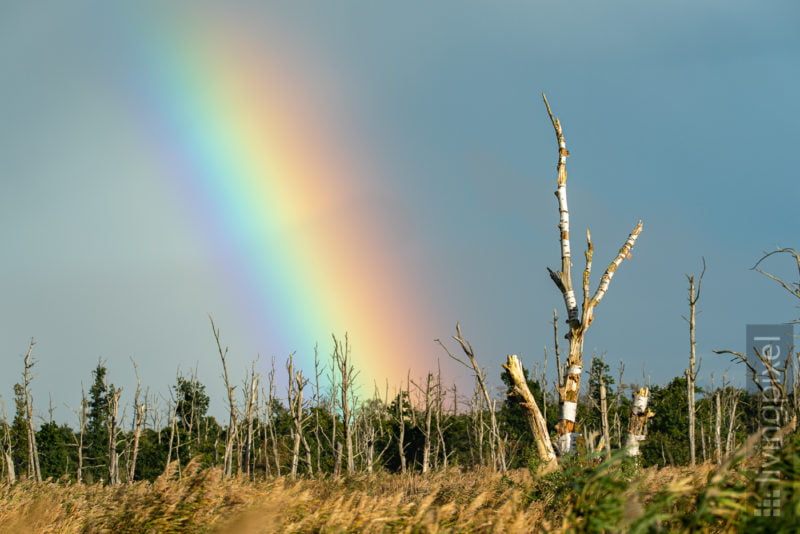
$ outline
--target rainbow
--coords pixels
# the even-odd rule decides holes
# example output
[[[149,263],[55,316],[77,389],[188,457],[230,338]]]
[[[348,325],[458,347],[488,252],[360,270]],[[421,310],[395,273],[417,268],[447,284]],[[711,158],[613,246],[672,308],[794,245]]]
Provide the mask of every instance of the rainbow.
[[[263,352],[281,359],[293,351],[308,369],[317,342],[323,359],[331,346],[331,334],[349,335],[362,386],[398,384],[410,369],[413,377],[434,369],[438,350],[434,345],[425,287],[419,284],[394,247],[379,207],[368,203],[375,188],[373,162],[353,148],[353,134],[321,101],[326,82],[303,74],[314,69],[299,69],[285,42],[266,43],[244,20],[200,12],[190,20],[160,16],[158,21],[126,12],[130,44],[136,58],[129,80],[170,178],[180,182],[181,201],[189,204],[204,240],[216,251],[243,320],[263,344]]]

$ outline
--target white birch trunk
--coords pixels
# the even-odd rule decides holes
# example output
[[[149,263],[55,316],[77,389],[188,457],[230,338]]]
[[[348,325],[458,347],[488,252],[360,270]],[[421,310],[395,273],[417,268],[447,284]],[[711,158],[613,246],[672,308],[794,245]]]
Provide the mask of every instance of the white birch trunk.
[[[558,141],[557,188],[555,194],[558,200],[559,218],[559,236],[561,248],[561,271],[548,270],[551,278],[562,294],[567,311],[569,354],[567,365],[569,369],[563,383],[559,383],[558,387],[561,415],[556,430],[558,435],[557,446],[560,455],[566,455],[574,450],[574,433],[575,425],[572,406],[578,402],[585,332],[592,322],[595,308],[607,293],[612,278],[623,261],[628,258],[642,230],[642,222],[638,222],[602,276],[595,292],[590,299],[590,277],[592,265],[593,247],[590,234],[587,229],[587,249],[585,253],[586,264],[582,280],[583,296],[582,311],[578,308],[571,274],[570,225],[566,186],[567,180],[566,159],[569,155],[560,120],[554,116],[545,95],[542,95]]]
[[[628,436],[626,442],[626,455],[633,457],[638,457],[640,443],[644,441],[647,420],[655,415],[648,409],[649,395],[649,390],[646,388],[641,388],[634,394],[628,430]]]

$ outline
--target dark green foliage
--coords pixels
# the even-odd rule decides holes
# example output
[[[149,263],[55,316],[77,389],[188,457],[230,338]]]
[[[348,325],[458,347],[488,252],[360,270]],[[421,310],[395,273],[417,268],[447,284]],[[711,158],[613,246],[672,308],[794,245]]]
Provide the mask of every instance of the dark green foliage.
[[[648,433],[646,441],[641,446],[642,459],[645,466],[652,465],[689,465],[689,450],[687,434],[688,430],[687,381],[685,377],[675,377],[666,387],[654,386],[651,390],[650,407],[657,415],[648,422]]]
[[[77,464],[77,456],[75,436],[71,428],[65,424],[60,426],[51,421],[42,425],[36,434],[36,438],[39,454],[41,474],[43,478],[53,477],[58,478],[64,475],[73,476],[73,470]]]
[[[109,413],[108,388],[106,382],[107,369],[101,362],[92,372],[93,382],[89,392],[86,433],[84,439],[85,452],[84,467],[84,477],[89,484],[107,478],[108,462],[108,443],[109,439],[108,428]]]
[[[144,429],[140,437],[140,447],[136,466],[135,477],[136,480],[154,480],[164,472],[165,464],[167,456],[167,441],[168,437],[163,431],[159,434],[156,430],[148,429]]]
[[[611,459],[600,462],[598,455],[583,456],[573,455],[562,460],[562,469],[536,479],[529,494],[529,500],[545,502],[548,517],[557,517],[567,513],[571,532],[626,532],[625,526],[637,513],[631,509],[631,504],[635,504],[635,495],[631,490],[636,487],[634,481],[639,475],[631,458],[626,458],[622,452],[618,452]]]
[[[23,386],[16,382],[14,389],[15,415],[11,427],[12,457],[15,465],[15,469],[18,476],[23,475],[27,472],[28,464],[28,441],[26,415]]]
[[[214,465],[221,428],[214,418],[207,415],[210,399],[206,392],[206,386],[194,378],[190,379],[179,376],[175,385],[172,386],[176,404],[175,409],[177,421],[177,430],[174,445],[177,449],[177,455],[183,466],[187,465],[192,458],[199,457],[199,465],[204,468]],[[162,453],[166,459],[168,444]],[[168,442],[169,428],[161,433],[166,433]],[[175,450],[172,457],[175,459]]]
[[[186,429],[190,429],[192,426],[199,427],[198,423],[202,418],[206,416],[210,402],[210,398],[206,393],[206,386],[195,379],[188,380],[180,375],[177,379],[177,384],[173,388],[177,401],[176,413],[180,425]]]

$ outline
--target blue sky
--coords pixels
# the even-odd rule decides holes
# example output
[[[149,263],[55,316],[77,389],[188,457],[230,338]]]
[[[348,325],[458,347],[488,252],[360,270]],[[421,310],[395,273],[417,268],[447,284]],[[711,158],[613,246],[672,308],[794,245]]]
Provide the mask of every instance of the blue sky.
[[[632,260],[624,263],[599,309],[586,341],[588,354],[595,348],[611,362],[626,361],[626,381],[641,381],[643,374],[659,384],[684,371],[688,352],[686,273],[698,272],[704,255],[708,265],[698,317],[698,349],[702,359],[701,380],[744,374],[712,349],[744,350],[745,324],[783,322],[798,317],[797,302],[773,282],[749,270],[765,250],[798,246],[796,146],[800,137],[800,7],[793,1],[594,2],[583,0],[566,2],[232,2],[253,26],[292,37],[285,44],[323,63],[350,111],[354,128],[363,134],[371,161],[381,162],[373,194],[400,206],[392,235],[426,279],[419,282],[436,308],[434,330],[445,339],[459,320],[496,384],[505,354],[519,353],[530,367],[552,343],[551,314],[564,306],[544,267],[559,265],[555,187],[555,139],[539,94],[545,91],[562,122],[572,156],[568,168],[573,237],[590,227],[595,245],[595,282],[638,218],[645,223]],[[59,418],[70,419],[63,402],[75,406],[98,358],[105,358],[114,382],[132,390],[130,356],[137,360],[145,384],[164,395],[177,370],[197,367],[217,403],[223,402],[218,365],[205,314],[213,312],[236,358],[233,371],[242,377],[245,363],[266,349],[235,323],[237,315],[213,258],[163,187],[165,177],[118,96],[126,68],[115,52],[124,46],[108,21],[126,14],[102,3],[41,6],[9,1],[0,8],[0,198],[0,392],[8,407],[29,337],[37,338],[38,373],[33,390],[42,413],[51,394]],[[175,2],[169,16],[221,8],[210,3]],[[768,268],[795,281],[788,260],[773,258]],[[144,17],[159,18],[161,6],[153,2]],[[576,267],[581,267],[582,239],[575,239]]]

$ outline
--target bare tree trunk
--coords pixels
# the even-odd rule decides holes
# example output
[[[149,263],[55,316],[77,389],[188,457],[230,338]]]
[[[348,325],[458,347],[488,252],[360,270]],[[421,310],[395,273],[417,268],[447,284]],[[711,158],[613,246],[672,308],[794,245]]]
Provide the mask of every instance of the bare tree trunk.
[[[4,459],[6,480],[9,485],[16,483],[16,476],[15,467],[12,454],[13,452],[11,435],[10,432],[11,426],[8,421],[7,415],[5,410],[5,406],[0,399],[0,407],[2,410],[3,443],[3,455]]]
[[[715,395],[715,432],[716,460],[717,464],[721,464],[723,459],[722,451],[721,430],[722,421],[721,402],[721,392],[718,390]]]
[[[86,414],[89,404],[85,394],[81,385],[81,408],[78,414],[78,436],[77,440],[78,456],[78,467],[75,476],[75,481],[79,484],[83,484],[83,438],[86,434]]]
[[[690,314],[687,320],[689,324],[690,350],[689,366],[686,372],[687,382],[687,393],[689,424],[688,430],[689,438],[690,466],[696,466],[696,424],[695,420],[696,416],[696,410],[695,406],[696,402],[695,387],[697,374],[696,355],[696,342],[695,338],[696,328],[696,305],[699,299],[702,281],[706,268],[705,260],[703,258],[703,269],[701,273],[696,288],[694,275],[687,275],[687,279],[689,283],[689,294],[688,298],[690,310]]]
[[[504,441],[500,435],[493,404],[487,388],[484,371],[480,367],[475,356],[474,350],[470,343],[464,339],[461,331],[460,324],[457,323],[456,328],[457,335],[452,338],[458,342],[469,361],[468,363],[453,355],[439,339],[435,340],[447,353],[449,357],[460,363],[464,366],[471,369],[473,372],[485,402],[490,415],[491,430],[490,451],[492,455],[493,464],[493,468],[501,472],[506,472],[506,459]]]
[[[543,368],[541,374],[538,379],[541,387],[542,395],[542,414],[545,421],[547,417],[547,398],[548,396],[547,391],[548,387],[547,374],[547,350],[545,347],[545,352],[543,364]]]
[[[447,469],[448,465],[448,459],[447,444],[444,435],[446,428],[444,418],[444,401],[445,393],[442,387],[441,376],[441,368],[438,369],[436,381],[436,390],[437,394],[435,398],[434,420],[436,431],[437,441],[435,458],[437,462],[438,469],[438,459],[441,458],[441,464],[442,468]]]
[[[792,394],[793,408],[793,417],[796,418],[800,415],[800,391],[797,390],[800,388],[800,352],[794,352],[794,359],[791,359],[793,371],[792,375],[793,379],[792,389],[793,395]]]
[[[266,419],[272,445],[272,453],[274,457],[276,469],[276,476],[281,476],[281,468],[277,437],[276,437],[274,425],[272,409],[275,396],[275,360],[273,356],[271,370],[268,377],[269,385],[269,390],[266,411]]]
[[[247,423],[242,465],[243,465],[245,474],[249,477],[251,473],[251,458],[254,440],[253,428],[255,416],[255,412],[258,402],[257,398],[259,377],[255,372],[255,362],[252,363],[250,373],[250,377],[246,385],[245,412],[244,416]]]
[[[602,371],[599,376],[600,384],[600,402],[601,420],[603,440],[607,458],[611,458],[611,450],[610,431],[608,419],[607,394],[607,391],[604,377]]]
[[[734,450],[736,445],[735,440],[736,436],[735,431],[736,414],[738,402],[738,393],[736,390],[732,390],[731,399],[731,404],[729,412],[729,421],[725,451],[728,457]]]
[[[119,457],[117,451],[117,440],[119,428],[118,421],[118,416],[119,400],[123,389],[117,389],[112,386],[107,392],[108,404],[108,431],[109,435],[108,442],[108,453],[109,463],[108,467],[109,481],[109,485],[118,485],[120,482],[119,469]]]
[[[424,393],[425,405],[425,424],[423,432],[424,439],[423,454],[422,473],[427,473],[430,469],[431,437],[432,405],[432,382],[433,378],[431,373],[428,373]]]
[[[645,438],[645,432],[647,420],[655,415],[647,406],[649,401],[649,390],[646,388],[641,388],[634,393],[630,419],[628,429],[628,435],[626,443],[626,452],[628,456],[635,457],[639,456],[639,445]]]
[[[267,396],[265,393],[263,383],[261,389],[261,397],[266,400],[263,412],[263,423],[261,427],[261,438],[262,442],[261,453],[263,455],[264,469],[264,474],[265,478],[269,478],[271,475],[271,468],[269,454],[269,434],[267,422],[267,417],[268,411],[266,405]],[[262,409],[259,405],[258,410]]]
[[[171,411],[171,415],[169,419],[170,423],[170,433],[168,443],[168,452],[165,464],[164,472],[165,474],[169,472],[171,462],[172,462],[173,447],[174,439],[176,434],[177,418],[177,401],[173,405],[172,410],[167,409]]]
[[[288,356],[287,369],[289,379],[288,398],[289,408],[293,424],[292,434],[293,442],[291,466],[291,477],[296,478],[298,469],[299,459],[300,445],[304,438],[303,433],[305,420],[303,416],[303,390],[308,381],[303,376],[302,371],[294,371],[293,353]],[[308,463],[310,469],[311,463],[309,458]],[[308,450],[307,443],[305,448]]]
[[[562,294],[567,311],[569,350],[566,378],[558,386],[560,409],[561,411],[556,429],[558,435],[557,446],[560,455],[566,455],[574,450],[574,438],[575,418],[580,386],[580,378],[583,365],[583,350],[585,333],[593,320],[595,307],[605,296],[612,278],[622,261],[628,257],[643,227],[640,220],[634,228],[614,259],[604,273],[594,294],[590,296],[590,277],[592,264],[593,248],[589,231],[587,230],[587,249],[585,253],[586,264],[582,278],[583,294],[582,312],[579,308],[572,282],[571,267],[570,228],[566,186],[567,178],[566,159],[569,155],[560,120],[553,115],[545,95],[542,95],[557,137],[559,157],[557,167],[558,174],[556,196],[558,200],[560,221],[559,225],[561,249],[561,270],[556,272],[548,268],[550,277]]]
[[[539,456],[543,463],[545,472],[558,466],[555,452],[552,445],[546,422],[539,409],[535,399],[529,389],[525,378],[521,362],[516,355],[508,355],[507,362],[504,366],[511,379],[514,393],[520,398],[520,406],[525,414],[526,420],[534,438]]]
[[[336,451],[334,469],[334,476],[338,477],[341,473],[341,468],[342,462],[343,450],[342,452],[343,447],[341,442],[336,442]]]
[[[471,450],[477,449],[477,461],[478,465],[482,466],[486,465],[484,459],[485,448],[484,443],[483,401],[476,379],[476,388],[470,401],[470,418],[472,422],[472,433],[471,435],[473,443]],[[473,462],[475,460],[473,452]]]
[[[141,382],[138,373],[138,369],[136,363],[132,360],[137,383],[134,399],[134,419],[132,432],[133,436],[132,450],[127,472],[127,482],[131,484],[134,480],[139,447],[140,438],[146,415],[146,399],[147,395],[145,395],[145,402],[140,402],[140,396]]]
[[[322,431],[320,421],[320,415],[322,408],[322,399],[319,381],[320,375],[320,366],[318,354],[318,348],[315,344],[314,353],[314,369],[315,373],[314,390],[315,403],[314,420],[314,435],[316,447],[317,461],[316,470],[318,474],[322,474]]]
[[[349,336],[345,333],[344,344],[340,343],[334,334],[333,336],[334,346],[334,350],[333,359],[338,370],[341,381],[340,386],[342,414],[345,444],[345,449],[347,457],[347,470],[349,474],[355,472],[354,452],[353,447],[351,401],[353,383],[358,374],[350,360],[350,353]]]
[[[707,455],[706,440],[704,429],[704,427],[701,423],[700,427],[701,441],[701,450],[703,459],[703,463],[704,462],[708,461]]]
[[[32,357],[32,351],[36,341],[32,337],[24,361],[24,366],[23,379],[26,413],[28,452],[28,476],[38,482],[42,481],[35,430],[33,419],[33,400],[30,391],[30,383],[32,379],[31,370],[36,362]]]
[[[224,459],[224,477],[228,478],[232,475],[233,467],[233,452],[235,440],[237,433],[237,421],[236,406],[234,392],[235,386],[231,386],[228,372],[226,359],[228,352],[228,347],[223,348],[220,339],[220,331],[215,325],[212,317],[209,315],[213,333],[217,346],[219,355],[223,366],[223,376],[228,397],[229,411],[229,422],[226,434],[226,439]]]
[[[401,387],[397,400],[396,412],[395,416],[399,427],[398,434],[398,454],[400,458],[401,468],[401,473],[406,473],[407,469],[406,449],[405,440],[405,426],[407,414],[406,415],[405,404],[407,399],[409,399],[410,389],[410,377],[407,377],[407,388],[404,392]]]
[[[313,463],[311,453],[311,449],[305,435],[302,435],[302,441],[306,454],[305,459],[308,471],[308,475],[311,476],[313,475],[314,471]]]

